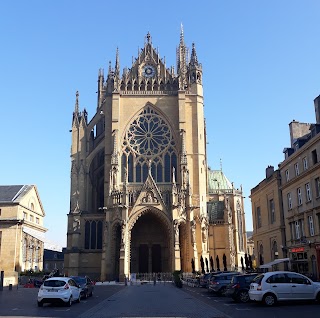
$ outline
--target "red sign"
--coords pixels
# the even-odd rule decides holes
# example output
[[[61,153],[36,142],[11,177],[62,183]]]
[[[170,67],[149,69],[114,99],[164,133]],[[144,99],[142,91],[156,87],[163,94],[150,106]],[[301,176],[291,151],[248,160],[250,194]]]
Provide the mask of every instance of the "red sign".
[[[295,253],[298,252],[304,252],[304,247],[299,247],[295,248],[293,248],[292,247],[291,252]]]
[[[319,245],[315,245],[316,250],[320,250],[320,245],[318,244]]]

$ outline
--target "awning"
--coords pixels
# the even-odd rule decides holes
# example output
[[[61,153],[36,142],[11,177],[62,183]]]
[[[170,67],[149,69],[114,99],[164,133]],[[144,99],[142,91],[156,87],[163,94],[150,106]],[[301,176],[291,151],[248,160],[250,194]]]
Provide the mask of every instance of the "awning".
[[[22,229],[23,231],[23,232],[28,234],[39,240],[43,242],[45,241],[45,233],[42,232],[34,229],[29,228],[25,226],[24,225]]]
[[[272,266],[283,262],[290,262],[290,258],[285,258],[281,259],[277,259],[273,261],[259,266],[259,268],[272,268]]]

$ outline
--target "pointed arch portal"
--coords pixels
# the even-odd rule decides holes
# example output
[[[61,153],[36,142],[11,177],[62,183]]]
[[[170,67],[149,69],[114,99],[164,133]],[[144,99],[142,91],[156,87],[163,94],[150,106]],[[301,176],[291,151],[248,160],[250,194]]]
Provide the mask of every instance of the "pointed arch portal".
[[[131,230],[131,247],[130,270],[131,273],[144,273],[165,272],[169,272],[172,270],[171,261],[171,246],[170,241],[171,234],[166,223],[163,219],[159,217],[156,213],[152,213],[150,209],[139,217]]]

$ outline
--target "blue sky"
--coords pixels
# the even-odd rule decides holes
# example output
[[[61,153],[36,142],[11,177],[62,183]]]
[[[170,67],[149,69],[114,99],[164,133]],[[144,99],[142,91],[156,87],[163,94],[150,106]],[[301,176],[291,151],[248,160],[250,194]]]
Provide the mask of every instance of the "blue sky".
[[[315,0],[264,0],[159,1],[124,1],[118,6],[116,1],[21,1],[0,1],[0,90],[1,126],[0,184],[36,184],[46,213],[45,223],[48,238],[62,245],[66,243],[67,215],[69,208],[70,172],[71,122],[75,99],[75,91],[79,91],[80,109],[86,108],[90,119],[95,112],[98,68],[104,68],[107,73],[109,59],[114,63],[116,48],[119,47],[121,68],[131,67],[132,56],[137,57],[138,47],[143,47],[145,34],[150,31],[154,46],[159,48],[160,56],[165,56],[168,67],[176,63],[175,51],[179,41],[180,24],[183,23],[186,44],[190,47],[195,42],[199,61],[202,62],[208,147],[208,163],[212,169],[220,169],[220,158],[225,175],[238,187],[243,185],[247,231],[252,229],[250,196],[250,190],[265,177],[265,168],[269,165],[277,166],[283,159],[283,148],[290,145],[288,124],[294,119],[301,122],[315,122],[313,99],[320,94],[319,78],[320,60],[319,22],[320,2]]]

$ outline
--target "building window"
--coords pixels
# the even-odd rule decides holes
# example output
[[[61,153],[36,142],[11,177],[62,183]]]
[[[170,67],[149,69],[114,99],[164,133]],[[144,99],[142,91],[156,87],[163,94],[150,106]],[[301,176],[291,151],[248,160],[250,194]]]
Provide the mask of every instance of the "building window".
[[[294,168],[295,166],[295,175],[298,176],[299,174],[299,164],[297,163],[296,162]]]
[[[272,225],[275,221],[275,208],[274,201],[272,198],[269,202],[270,218],[271,223]]]
[[[314,236],[314,228],[313,217],[311,214],[309,217],[308,215],[309,230],[309,232],[310,236]]]
[[[91,221],[86,221],[85,224],[85,249],[102,249],[102,221],[97,221],[93,220]]]
[[[34,216],[32,215],[30,215],[30,219],[29,217],[30,222],[34,222]]]
[[[315,180],[316,195],[317,198],[320,197],[320,179],[318,176]]]
[[[286,181],[288,182],[290,178],[289,177],[289,171],[288,168],[285,172]]]
[[[288,192],[287,197],[288,210],[292,209],[292,202],[291,193],[289,193]]]
[[[32,211],[34,211],[34,204],[32,202],[30,206]]]
[[[262,226],[261,213],[260,207],[257,207],[256,213],[257,219],[257,227],[260,228]]]
[[[299,221],[295,221],[295,237],[296,239],[300,239],[301,238],[300,227],[300,223]]]
[[[293,222],[290,223],[290,228],[291,240],[294,240],[295,238],[295,223]]]
[[[39,224],[39,219],[40,218],[36,217],[36,224]]]
[[[298,206],[302,205],[302,195],[301,188],[299,188],[298,187],[297,192]]]
[[[311,193],[310,183],[306,183],[308,184],[305,184],[306,192],[306,201],[309,202],[310,202],[312,198]]]
[[[317,155],[317,150],[316,149],[312,151],[312,161],[314,165],[318,162]]]
[[[27,213],[25,212],[23,212],[23,219],[26,220],[27,220]]]
[[[156,182],[172,182],[173,171],[177,171],[177,164],[178,160],[175,141],[168,123],[156,112],[152,108],[148,106],[131,122],[123,141],[122,155],[121,159],[123,168],[121,177],[123,182],[125,177],[125,171],[127,171],[128,183],[139,183],[146,181],[150,169],[153,177]],[[183,182],[189,181],[184,178]],[[151,168],[149,166],[151,161]]]
[[[307,157],[304,157],[303,160],[303,166],[304,170],[307,170],[308,168],[308,164]]]

